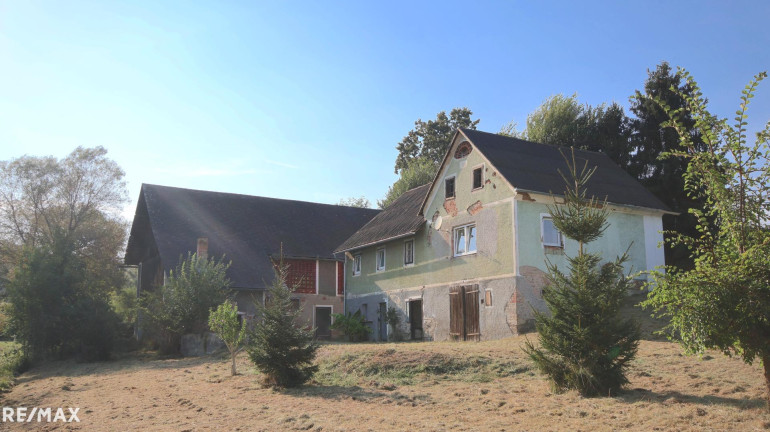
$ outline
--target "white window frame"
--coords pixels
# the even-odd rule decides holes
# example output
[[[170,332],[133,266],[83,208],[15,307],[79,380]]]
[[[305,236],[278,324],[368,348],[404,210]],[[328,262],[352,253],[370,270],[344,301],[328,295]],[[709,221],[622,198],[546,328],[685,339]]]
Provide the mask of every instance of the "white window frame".
[[[471,172],[471,180],[472,192],[478,191],[484,189],[485,173],[485,164],[481,164],[476,166],[472,167]],[[473,173],[478,169],[480,169],[481,175],[481,184],[478,188],[474,188],[473,185]]]
[[[476,233],[476,240],[478,243],[478,231],[476,227],[476,223],[471,223],[455,227],[452,232],[453,236],[452,241],[453,253],[454,257],[476,254],[478,249],[478,244],[476,244],[476,249],[472,251],[469,251],[470,239],[470,228],[473,228]],[[464,235],[465,239],[464,250],[461,254],[457,252],[457,234],[460,229],[465,230]]]
[[[444,178],[444,196],[445,200],[454,199],[456,198],[457,194],[457,178],[455,174],[451,175]],[[449,179],[454,179],[454,191],[453,196],[449,197],[447,197],[446,183]]]
[[[361,274],[362,262],[362,255],[360,254],[356,254],[358,255],[354,255],[354,258],[352,262],[353,266],[353,270],[352,272],[353,276],[358,276]]]
[[[411,238],[404,241],[404,267],[409,267],[414,266],[416,257],[415,254],[415,243],[414,238]],[[411,243],[411,258],[412,258],[411,262],[407,262],[407,244],[408,244]]]
[[[375,271],[377,272],[381,272],[385,271],[386,267],[386,249],[385,247],[381,247],[376,249],[375,256]],[[382,251],[383,256],[382,263],[382,267],[380,267],[380,263],[379,256],[380,251]]]
[[[558,233],[558,244],[552,243],[547,243],[545,237],[545,220],[549,220],[553,226],[552,218],[550,214],[544,213],[540,215],[541,238],[541,242],[543,246],[547,247],[551,247],[564,248],[564,239],[562,234],[554,225],[554,230]]]

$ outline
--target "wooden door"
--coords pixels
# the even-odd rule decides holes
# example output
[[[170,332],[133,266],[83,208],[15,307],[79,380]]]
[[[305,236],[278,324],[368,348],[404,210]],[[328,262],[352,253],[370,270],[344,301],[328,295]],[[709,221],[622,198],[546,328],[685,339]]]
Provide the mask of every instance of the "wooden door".
[[[479,309],[479,292],[478,285],[461,286],[450,287],[450,338],[454,340],[480,340]]]
[[[464,316],[465,340],[472,340],[476,341],[480,340],[479,311],[479,292],[478,285],[469,285],[465,287],[464,300]]]

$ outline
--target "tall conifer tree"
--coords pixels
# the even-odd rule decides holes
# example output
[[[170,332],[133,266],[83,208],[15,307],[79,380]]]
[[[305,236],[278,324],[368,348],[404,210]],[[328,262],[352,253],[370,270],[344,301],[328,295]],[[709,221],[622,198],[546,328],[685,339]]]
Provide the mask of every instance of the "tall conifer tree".
[[[573,150],[571,161],[567,159],[569,175],[562,174],[566,184],[563,204],[548,206],[555,227],[566,237],[578,242],[578,255],[567,258],[569,273],[565,273],[554,264],[548,263],[550,285],[543,291],[543,297],[551,314],[536,312],[536,328],[539,334],[540,347],[527,340],[525,349],[540,371],[548,376],[555,391],[575,389],[585,396],[608,395],[616,392],[628,382],[625,373],[628,363],[634,358],[638,348],[639,330],[635,322],[621,319],[619,311],[628,289],[628,279],[623,272],[623,263],[628,259],[626,254],[602,265],[602,255],[586,251],[585,245],[601,237],[607,226],[608,211],[605,202],[599,202],[595,197],[587,198],[586,184],[597,168],[590,168],[585,164],[579,169]]]

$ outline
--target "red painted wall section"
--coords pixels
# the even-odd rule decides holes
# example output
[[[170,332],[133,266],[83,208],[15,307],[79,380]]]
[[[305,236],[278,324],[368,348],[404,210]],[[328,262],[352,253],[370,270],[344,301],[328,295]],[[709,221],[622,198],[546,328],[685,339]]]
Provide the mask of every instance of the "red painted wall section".
[[[342,262],[337,262],[337,295],[344,295],[344,263]]]
[[[288,266],[287,285],[292,288],[294,288],[294,292],[301,293],[314,294],[316,285],[316,260],[285,259],[284,262]]]

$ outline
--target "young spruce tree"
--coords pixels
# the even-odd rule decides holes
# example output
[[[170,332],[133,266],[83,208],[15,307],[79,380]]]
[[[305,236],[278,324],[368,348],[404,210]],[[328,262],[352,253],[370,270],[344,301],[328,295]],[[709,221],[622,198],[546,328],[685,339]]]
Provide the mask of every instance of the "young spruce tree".
[[[600,266],[601,254],[586,252],[585,245],[601,237],[607,227],[608,212],[605,201],[600,203],[595,197],[587,198],[586,184],[597,168],[588,168],[587,162],[579,169],[573,149],[571,162],[565,157],[570,175],[561,174],[566,184],[564,203],[548,207],[555,227],[566,237],[578,242],[578,255],[567,258],[569,272],[565,273],[549,262],[549,284],[542,293],[551,315],[536,311],[536,328],[539,334],[540,348],[527,341],[524,348],[540,371],[548,376],[555,391],[575,389],[585,396],[608,395],[617,392],[627,381],[625,371],[628,364],[636,355],[640,331],[634,321],[620,319],[619,310],[627,292],[628,280],[623,271],[623,263],[628,259],[626,254]]]
[[[318,368],[313,362],[318,346],[314,339],[313,331],[305,328],[299,323],[300,310],[292,306],[292,290],[287,284],[288,266],[283,262],[283,254],[274,269],[275,277],[268,290],[265,305],[256,304],[260,319],[249,333],[249,342],[247,349],[250,359],[265,376],[265,383],[272,386],[283,387],[295,387],[303,384],[311,378]]]

